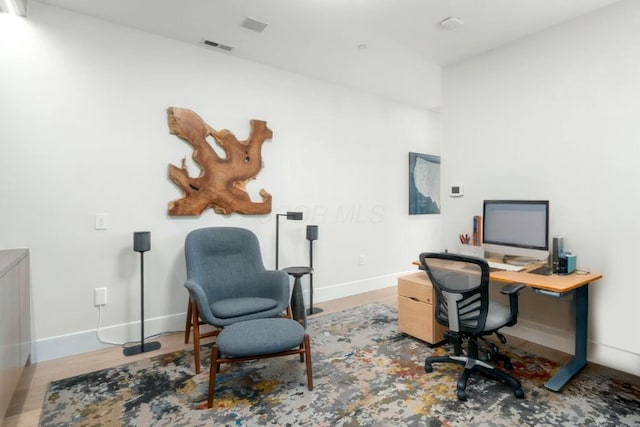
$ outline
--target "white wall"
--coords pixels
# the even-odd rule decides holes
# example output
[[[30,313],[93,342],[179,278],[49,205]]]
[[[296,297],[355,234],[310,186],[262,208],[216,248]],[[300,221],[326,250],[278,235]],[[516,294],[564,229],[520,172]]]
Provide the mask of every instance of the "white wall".
[[[274,268],[275,213],[303,209],[305,221],[281,221],[280,266],[307,264],[308,258],[305,224],[318,224],[320,238],[314,245],[316,302],[395,284],[395,276],[413,269],[411,263],[420,251],[440,249],[440,215],[408,217],[408,151],[439,154],[439,118],[432,113],[238,59],[194,45],[183,44],[36,3],[32,3],[28,20],[0,14],[0,191],[0,248],[27,247],[31,249],[34,345],[34,362],[98,348],[95,332],[98,313],[92,302],[95,287],[108,287],[108,304],[104,310],[105,338],[118,341],[138,339],[139,301],[139,255],[132,251],[132,231],[151,230],[152,250],[145,255],[145,331],[149,333],[183,327],[187,296],[184,287],[183,243],[186,233],[195,228],[218,225],[247,227],[259,235],[267,268]],[[166,109],[170,106],[191,108],[216,129],[228,128],[242,139],[248,135],[250,119],[266,119],[275,136],[262,147],[265,168],[248,187],[255,197],[260,187],[273,194],[273,214],[264,216],[218,215],[210,211],[198,218],[168,217],[167,203],[182,196],[167,175],[167,166],[191,155],[190,146],[168,132]],[[109,229],[94,230],[94,214],[109,213]],[[365,255],[368,263],[359,266],[359,255]]]
[[[457,234],[470,230],[471,216],[482,213],[482,199],[495,198],[550,199],[550,234],[565,236],[565,248],[577,254],[578,268],[604,273],[604,278],[590,286],[590,360],[640,375],[640,332],[637,313],[640,296],[637,273],[640,207],[638,192],[640,142],[640,30],[640,2],[626,1],[444,70],[442,119],[443,133],[443,185],[465,184],[464,198],[443,200],[444,240],[449,247],[454,246]],[[547,299],[538,303],[537,313],[529,313],[531,322],[544,324],[545,318],[558,317],[559,304]],[[549,345],[550,338],[539,332],[540,343]]]

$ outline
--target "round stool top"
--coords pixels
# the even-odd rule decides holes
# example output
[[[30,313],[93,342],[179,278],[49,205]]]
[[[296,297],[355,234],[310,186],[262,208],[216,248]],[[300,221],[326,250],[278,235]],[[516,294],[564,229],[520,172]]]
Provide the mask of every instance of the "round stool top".
[[[238,322],[225,327],[218,336],[216,342],[221,354],[231,357],[249,357],[277,353],[291,349],[302,344],[305,333],[303,326],[298,321],[282,318],[267,318]]]
[[[304,266],[297,266],[293,267],[289,267],[282,270],[295,277],[300,277],[313,271],[313,268]]]

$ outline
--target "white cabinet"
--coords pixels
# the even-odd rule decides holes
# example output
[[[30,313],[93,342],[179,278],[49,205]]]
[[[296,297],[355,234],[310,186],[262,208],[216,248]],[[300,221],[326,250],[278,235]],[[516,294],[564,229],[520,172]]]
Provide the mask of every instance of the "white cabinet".
[[[0,420],[3,419],[24,367],[29,362],[31,343],[29,253],[25,248],[16,250],[0,250]]]

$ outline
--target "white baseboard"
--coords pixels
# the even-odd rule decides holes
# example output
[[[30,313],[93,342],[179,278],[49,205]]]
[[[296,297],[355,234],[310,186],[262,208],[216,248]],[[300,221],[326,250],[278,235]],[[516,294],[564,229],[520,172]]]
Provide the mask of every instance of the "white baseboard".
[[[629,373],[636,376],[640,376],[640,355],[635,353],[602,344],[589,343],[589,355],[588,360],[595,363],[625,372]]]
[[[36,363],[111,347],[111,345],[101,343],[98,339],[96,329],[38,340],[32,343],[31,362]],[[574,342],[573,331],[565,331],[520,318],[516,326],[503,330],[509,335],[570,354],[574,354]],[[314,289],[314,303],[324,302],[396,285],[398,276],[415,273],[416,269],[394,274],[380,276],[323,287]],[[594,342],[588,342],[588,361],[640,376],[640,355]],[[145,320],[145,335],[148,336],[163,332],[184,330],[186,312]],[[131,323],[101,328],[101,338],[112,341],[123,341],[129,337],[139,337],[140,322]],[[307,283],[303,284],[305,302],[309,300],[309,292]]]
[[[70,334],[42,339],[32,342],[31,351],[31,362],[36,363],[102,349],[113,347],[114,345],[101,343],[98,339],[97,330],[93,329]],[[184,330],[186,312],[157,318],[145,319],[144,327],[146,337],[163,332]],[[121,342],[138,339],[140,335],[140,321],[124,324],[101,328],[100,334],[103,339],[116,342]]]
[[[502,331],[509,335],[523,339],[527,341],[570,354],[575,354],[575,347],[573,331],[567,331],[519,318],[517,324],[510,328],[506,328]],[[640,376],[640,355],[635,353],[591,341],[588,341],[587,357],[588,361],[605,366],[634,375]]]
[[[517,324],[512,327],[505,328],[501,331],[507,334],[534,343],[560,351],[570,354],[574,354],[574,342],[573,331],[568,332],[564,330],[548,326],[519,317]]]
[[[31,344],[31,363],[36,363],[102,349],[113,347],[113,345],[103,343],[98,340],[96,328],[76,333],[36,340]],[[406,272],[381,276],[355,281],[342,283],[326,287],[314,289],[314,303],[322,302],[354,295],[395,285],[398,276],[415,272],[415,270]],[[148,336],[163,332],[184,330],[186,312],[145,320],[145,335]],[[105,340],[117,342],[138,338],[140,333],[140,321],[101,328],[101,337]],[[308,303],[309,297],[308,282],[304,281],[303,286],[304,299]]]
[[[413,270],[375,277],[354,281],[341,283],[320,288],[314,288],[314,304],[318,302],[323,302],[355,295],[367,292],[381,289],[397,285],[397,277],[414,273],[418,270]],[[305,303],[309,301],[309,293],[307,283],[303,283]]]

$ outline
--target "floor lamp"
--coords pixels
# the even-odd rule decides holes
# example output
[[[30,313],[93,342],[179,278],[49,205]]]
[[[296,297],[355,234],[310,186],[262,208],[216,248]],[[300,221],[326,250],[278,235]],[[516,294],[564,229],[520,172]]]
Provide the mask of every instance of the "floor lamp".
[[[287,220],[303,220],[303,212],[288,212],[285,214],[276,214],[276,248],[275,269],[278,270],[279,268],[279,220],[281,216],[285,216]]]
[[[307,225],[306,236],[307,240],[309,240],[309,265],[312,270],[309,274],[310,286],[310,303],[308,311],[310,315],[322,312],[323,310],[318,307],[313,308],[313,241],[318,239],[318,225]]]
[[[150,232],[134,232],[133,250],[140,253],[141,267],[141,324],[140,345],[125,347],[122,353],[126,356],[130,356],[156,350],[160,348],[161,344],[156,341],[145,344],[144,339],[144,252],[149,251],[150,249]]]

